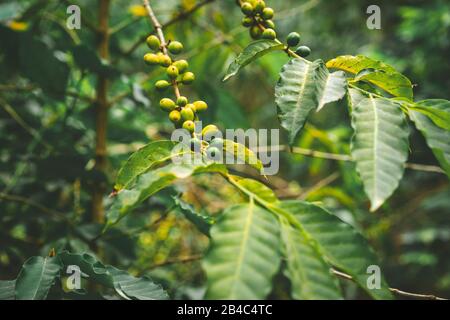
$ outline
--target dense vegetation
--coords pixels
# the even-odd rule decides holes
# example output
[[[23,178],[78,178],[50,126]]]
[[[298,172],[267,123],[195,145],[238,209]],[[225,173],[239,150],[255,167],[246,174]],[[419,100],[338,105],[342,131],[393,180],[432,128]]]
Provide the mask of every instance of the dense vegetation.
[[[345,6],[329,1],[198,0],[168,1],[81,1],[81,30],[67,28],[69,1],[11,1],[0,5],[0,106],[1,153],[0,182],[0,299],[101,299],[163,299],[168,298],[255,299],[430,298],[450,295],[449,250],[450,104],[449,100],[450,5],[443,1],[427,1],[397,4],[394,0],[382,4],[382,30],[366,29],[365,1],[348,1]],[[258,154],[233,141],[218,136],[228,128],[275,128],[282,127],[280,174],[266,177]],[[174,129],[185,129],[188,139],[181,152],[201,159],[197,162],[173,163],[175,143],[169,140]],[[77,265],[85,275],[81,289],[67,288],[68,267]],[[235,155],[246,164],[227,166],[216,161],[223,154]],[[379,288],[369,288],[371,266],[381,267]],[[403,293],[396,289],[433,295]]]

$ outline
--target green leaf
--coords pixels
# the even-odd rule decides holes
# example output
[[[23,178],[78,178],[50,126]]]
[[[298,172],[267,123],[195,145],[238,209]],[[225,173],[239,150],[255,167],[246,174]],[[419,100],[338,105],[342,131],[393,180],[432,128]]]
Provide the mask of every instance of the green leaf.
[[[273,203],[278,202],[278,200],[276,196],[272,190],[268,187],[260,182],[252,179],[246,178],[241,178],[236,176],[232,176],[236,183],[243,188],[244,188],[254,196],[255,196],[269,203]]]
[[[382,277],[381,281],[381,285],[380,289],[369,289],[367,285],[367,280],[372,274],[367,272],[368,267],[374,265],[379,265],[377,259],[366,240],[349,225],[319,206],[303,201],[294,200],[292,201],[284,201],[276,205],[274,211],[280,210],[285,213],[293,215],[298,222],[297,226],[309,243],[314,245],[316,252],[319,252],[326,261],[342,271],[352,276],[355,282],[371,296],[377,299],[392,299],[392,295],[386,283]],[[325,275],[321,273],[322,278]]]
[[[172,150],[176,143],[168,140],[162,140],[160,141],[152,142],[143,147],[131,155],[124,165],[119,170],[115,185],[115,190],[119,191],[125,188],[128,188],[133,181],[135,181],[136,177],[164,162],[171,159],[176,154],[172,154]]]
[[[261,161],[260,161],[255,153],[242,144],[233,141],[224,139],[223,150],[227,153],[234,156],[237,161],[237,164],[241,163],[245,163],[249,165],[260,172],[263,170],[263,165]]]
[[[306,300],[331,299],[331,300],[342,299],[342,295],[340,291],[338,282],[336,277],[331,274],[330,266],[325,262],[323,258],[306,237],[298,230],[291,226],[285,218],[281,218],[281,231],[284,247],[284,255],[286,262],[286,276],[290,279],[292,295],[293,299]]]
[[[386,91],[396,97],[404,97],[410,100],[414,99],[413,98],[412,82],[409,79],[397,71],[391,66],[384,63],[361,55],[355,56],[346,55],[344,56],[340,56],[327,62],[326,66],[331,69],[338,69],[357,75],[354,80],[367,81]],[[362,72],[366,70],[370,72]]]
[[[226,81],[237,74],[239,70],[243,68],[250,63],[267,54],[270,52],[277,50],[282,50],[285,46],[283,44],[277,41],[271,40],[258,40],[248,45],[244,50],[229,67],[223,81]]]
[[[206,272],[208,285],[206,299],[265,299],[272,289],[272,279],[278,270],[280,262],[280,256],[279,252],[280,244],[278,222],[270,212],[257,206],[252,201],[247,204],[236,205],[226,210],[221,218],[211,229],[212,244],[203,262],[203,266]]]
[[[32,257],[24,263],[16,281],[15,294],[16,299],[21,300],[42,300],[46,298],[49,291],[60,273],[61,265],[57,257]]]
[[[401,109],[397,104],[386,99],[376,98],[371,95],[367,97],[354,88],[349,90],[352,103],[352,125],[354,132],[351,147],[351,153],[356,164],[356,168],[363,182],[365,191],[371,201],[371,211],[378,209],[397,187],[403,175],[406,161],[408,156],[408,141],[409,129],[404,115]]]
[[[215,219],[209,216],[199,213],[189,204],[184,201],[178,197],[173,197],[175,203],[180,210],[183,215],[198,228],[198,230],[209,237],[210,235],[210,230],[211,226],[215,223]]]
[[[192,164],[170,164],[164,167],[154,170],[148,172],[139,176],[131,190],[123,189],[119,192],[107,214],[107,224],[105,228],[116,223],[134,209],[145,200],[159,191],[173,184],[178,179],[183,179],[195,174],[206,173],[224,173],[227,171],[225,166],[220,164],[209,164],[201,163],[196,165]]]
[[[7,280],[5,281],[0,281],[0,300],[14,300],[15,298],[15,286],[16,280]]]
[[[414,104],[408,104],[407,107],[412,110],[417,111],[425,115],[434,122],[435,125],[448,131],[450,131],[450,101],[442,99],[431,99],[427,100],[424,100]]]
[[[317,110],[320,111],[326,104],[337,101],[343,98],[347,91],[347,80],[345,76],[345,73],[341,71],[336,72],[332,73],[326,72],[326,81],[325,88],[322,93]]]
[[[321,60],[317,60],[311,63],[303,59],[293,59],[282,68],[280,75],[280,79],[275,89],[275,93],[276,103],[278,107],[278,116],[282,127],[286,129],[289,133],[289,143],[292,144],[300,131],[303,127],[311,111],[319,107],[319,103],[322,98],[326,83],[328,72]]]
[[[450,179],[450,132],[443,129],[439,127],[429,118],[425,115],[417,111],[410,110],[409,115],[411,119],[424,136],[426,140],[427,145],[432,149],[433,153],[446,173]]]

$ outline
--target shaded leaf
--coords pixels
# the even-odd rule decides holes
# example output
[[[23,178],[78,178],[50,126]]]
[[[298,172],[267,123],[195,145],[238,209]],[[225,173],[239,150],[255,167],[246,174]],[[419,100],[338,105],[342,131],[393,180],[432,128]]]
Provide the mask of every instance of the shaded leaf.
[[[448,131],[450,131],[450,101],[442,99],[430,99],[428,100],[424,100],[414,104],[409,104],[408,108],[421,113],[425,115],[434,122],[435,125]]]
[[[173,197],[175,203],[180,210],[183,215],[198,228],[198,230],[209,237],[210,235],[210,230],[211,226],[215,223],[215,219],[209,216],[202,214],[198,212],[189,204],[184,201],[178,197]]]
[[[347,91],[347,80],[345,76],[345,73],[341,71],[336,71],[338,72],[330,73],[328,71],[326,78],[326,83],[320,99],[319,104],[316,111],[320,111],[326,104],[337,101],[343,98]]]
[[[5,281],[0,281],[0,300],[14,300],[15,298],[15,286],[16,280],[7,280]]]

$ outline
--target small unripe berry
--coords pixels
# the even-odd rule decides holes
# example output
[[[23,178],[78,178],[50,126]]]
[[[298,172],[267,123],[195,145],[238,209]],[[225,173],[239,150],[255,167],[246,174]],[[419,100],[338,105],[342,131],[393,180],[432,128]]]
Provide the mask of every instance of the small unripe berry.
[[[182,128],[185,129],[191,133],[195,131],[195,124],[192,120],[188,120],[183,123]]]
[[[293,47],[299,44],[300,40],[300,35],[296,32],[292,32],[288,35],[287,39],[287,43],[289,47]]]
[[[275,23],[271,20],[267,20],[263,21],[263,23],[264,27],[274,29],[275,31]]]
[[[169,52],[173,54],[180,54],[183,50],[183,46],[181,42],[175,41],[173,41],[169,43],[168,48]]]
[[[174,123],[175,124],[179,123],[181,119],[181,115],[179,111],[175,110],[174,110],[170,112],[169,117],[170,121]]]
[[[195,78],[195,77],[194,73],[190,72],[187,72],[183,74],[181,82],[184,84],[190,84],[194,82]]]
[[[187,104],[184,108],[186,108],[191,109],[195,114],[197,111],[195,105],[191,103]]]
[[[194,120],[195,116],[195,115],[192,109],[188,108],[183,108],[181,111],[181,115],[182,119],[186,121],[187,120]]]
[[[210,146],[212,147],[216,147],[220,149],[223,149],[224,144],[224,140],[222,138],[218,137],[216,138],[215,138],[210,142]]]
[[[161,45],[160,41],[158,37],[154,35],[149,35],[151,36],[147,37],[146,42],[149,48],[156,51],[157,50],[159,50]]]
[[[250,35],[253,39],[257,40],[255,39],[260,39],[262,34],[262,30],[257,26],[254,26],[250,28]]]
[[[150,53],[148,53],[144,55],[144,60],[146,64],[151,65],[155,65],[159,64],[159,58],[156,54]]]
[[[311,54],[311,49],[309,47],[305,46],[300,46],[300,48],[299,46],[295,52],[297,54],[301,57],[305,58],[305,57],[309,56],[310,52]]]
[[[265,2],[262,0],[258,0],[255,5],[254,8],[254,12],[258,13],[262,13],[264,9],[266,6]]]
[[[272,28],[268,28],[264,30],[262,34],[262,38],[266,39],[273,40],[276,38],[276,34],[275,30],[271,29]]]
[[[208,158],[214,160],[219,160],[216,158],[220,157],[221,153],[222,153],[220,149],[216,147],[208,147],[207,151],[206,149],[206,154]]]
[[[246,2],[242,4],[241,9],[244,14],[248,16],[252,15],[253,13],[253,8],[252,4],[251,4],[247,2]]]
[[[168,112],[174,110],[176,107],[176,105],[174,101],[169,98],[164,98],[160,100],[160,105],[161,109]]]
[[[242,25],[245,27],[251,27],[253,25],[254,21],[251,17],[244,17],[242,20]]]
[[[157,89],[162,91],[162,90],[166,89],[171,85],[168,81],[164,80],[161,80],[157,81],[155,85]]]
[[[274,10],[271,8],[268,7],[264,8],[261,14],[261,16],[264,20],[268,20],[273,18],[274,14]]]
[[[186,97],[182,96],[180,96],[177,100],[177,105],[181,107],[183,107],[187,105],[188,101],[188,99]]]
[[[207,125],[202,131],[201,133],[204,138],[204,140],[208,141],[217,136],[220,132],[216,125]]]
[[[172,63],[172,61],[170,57],[166,55],[162,54],[158,55],[159,57],[159,64],[163,67],[169,67]]]
[[[170,79],[176,79],[178,77],[179,73],[179,72],[178,68],[172,65],[167,68],[166,72]]]
[[[185,60],[178,60],[173,63],[174,66],[178,68],[180,74],[184,73],[188,68],[188,62]]]
[[[207,110],[208,106],[206,102],[202,101],[195,101],[193,104],[195,107],[196,112],[201,112]]]

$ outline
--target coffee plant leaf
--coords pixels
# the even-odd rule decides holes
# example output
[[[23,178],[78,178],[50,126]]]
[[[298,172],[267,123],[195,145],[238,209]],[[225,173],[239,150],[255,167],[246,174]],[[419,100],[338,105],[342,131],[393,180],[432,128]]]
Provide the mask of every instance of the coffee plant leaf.
[[[209,237],[210,235],[210,230],[211,226],[215,223],[215,219],[205,214],[199,213],[191,204],[187,203],[178,197],[173,197],[175,204],[181,213],[192,223],[196,226],[198,230]]]
[[[430,100],[425,100],[412,104],[408,105],[409,109],[419,112],[427,116],[431,120],[432,120],[435,125],[448,131],[450,131],[450,101],[442,99],[428,99]]]
[[[3,280],[5,281],[0,281],[0,300],[14,300],[15,298],[15,286],[16,280]]]
[[[234,156],[237,161],[235,163],[244,163],[249,165],[260,172],[263,170],[263,165],[261,161],[260,161],[255,153],[244,145],[233,141],[225,139],[224,141],[223,148],[224,151]]]
[[[320,111],[326,104],[337,101],[341,100],[345,95],[347,91],[347,80],[344,72],[340,71],[331,73],[329,72],[323,72],[326,76],[325,86],[318,104],[317,111]]]

